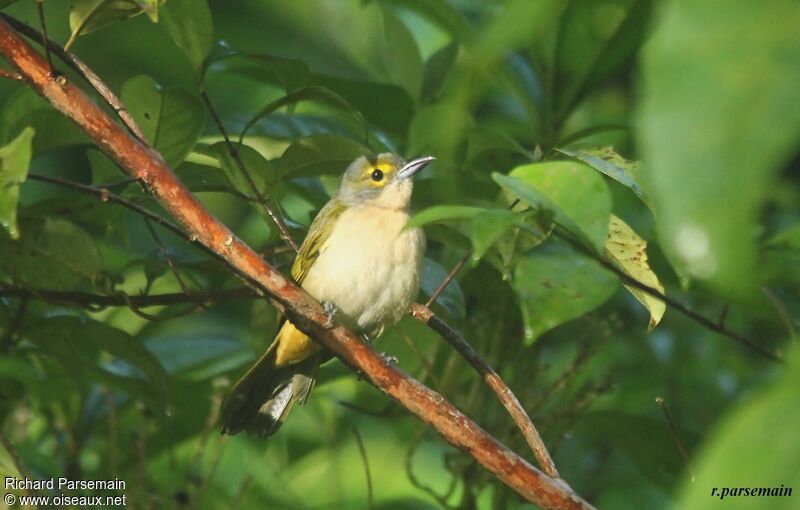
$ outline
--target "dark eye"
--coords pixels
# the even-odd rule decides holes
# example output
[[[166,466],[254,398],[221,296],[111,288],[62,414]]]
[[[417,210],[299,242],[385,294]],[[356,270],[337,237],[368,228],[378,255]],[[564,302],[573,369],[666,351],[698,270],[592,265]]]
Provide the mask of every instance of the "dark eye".
[[[376,169],[372,172],[371,176],[372,180],[377,182],[381,181],[384,177],[384,173],[380,169]]]

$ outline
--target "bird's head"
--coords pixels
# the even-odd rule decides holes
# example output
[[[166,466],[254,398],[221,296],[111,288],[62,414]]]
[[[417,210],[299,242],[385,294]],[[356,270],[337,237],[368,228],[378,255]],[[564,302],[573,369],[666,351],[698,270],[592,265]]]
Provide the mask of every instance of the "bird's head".
[[[383,153],[372,156],[361,156],[352,163],[345,172],[338,194],[339,198],[350,206],[367,205],[392,209],[404,209],[408,207],[413,189],[413,176],[436,158],[430,157],[423,157],[407,162],[397,155],[390,153]]]

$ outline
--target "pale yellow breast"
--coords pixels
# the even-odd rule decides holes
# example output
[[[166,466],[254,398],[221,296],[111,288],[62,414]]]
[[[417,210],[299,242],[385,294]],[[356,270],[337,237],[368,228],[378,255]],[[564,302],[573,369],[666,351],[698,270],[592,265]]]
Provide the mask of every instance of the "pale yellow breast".
[[[418,293],[422,259],[425,246],[424,234],[419,228],[401,232],[408,219],[408,212],[364,206],[346,210],[335,223],[333,230],[305,279],[302,286],[319,301],[332,301],[341,312],[354,321],[359,328],[368,333],[378,333],[386,326],[395,322],[407,312]]]

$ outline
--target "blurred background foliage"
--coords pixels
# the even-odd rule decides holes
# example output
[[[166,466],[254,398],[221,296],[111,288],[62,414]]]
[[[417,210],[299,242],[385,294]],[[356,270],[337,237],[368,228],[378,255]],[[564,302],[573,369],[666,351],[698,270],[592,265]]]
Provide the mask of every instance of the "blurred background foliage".
[[[716,508],[711,487],[784,485],[800,491],[798,365],[793,354],[800,307],[798,196],[800,121],[800,4],[791,0],[717,2],[710,0],[238,0],[77,0],[44,3],[49,35],[79,56],[118,94],[149,140],[212,212],[285,272],[293,258],[230,156],[200,94],[205,93],[263,193],[278,205],[299,240],[352,158],[369,151],[438,157],[417,181],[414,201],[429,239],[422,296],[426,299],[456,262],[471,250],[468,263],[434,306],[507,380],[540,429],[563,477],[598,508]],[[269,303],[245,298],[199,301],[242,285],[228,270],[197,247],[123,206],[43,179],[55,178],[107,190],[164,216],[157,203],[23,83],[4,79],[0,85],[0,410],[4,435],[31,477],[124,478],[133,508],[526,508],[530,506],[337,362],[327,364],[313,396],[270,442],[217,435],[216,410],[227,389],[272,339],[277,318]],[[441,392],[503,442],[531,458],[510,418],[465,362],[431,331],[408,317],[383,335],[378,348],[399,358],[401,367]],[[702,324],[624,281],[624,273],[710,319]],[[728,508],[789,508],[797,497],[728,499]],[[34,1],[5,1],[4,12],[39,27]],[[135,307],[131,296],[177,294],[182,303]],[[781,354],[780,364],[714,330],[739,332],[764,351]],[[665,400],[693,469],[681,457],[669,424],[654,400]],[[0,471],[17,476],[19,467],[5,449],[0,452]],[[95,296],[109,296],[129,306],[92,306]]]

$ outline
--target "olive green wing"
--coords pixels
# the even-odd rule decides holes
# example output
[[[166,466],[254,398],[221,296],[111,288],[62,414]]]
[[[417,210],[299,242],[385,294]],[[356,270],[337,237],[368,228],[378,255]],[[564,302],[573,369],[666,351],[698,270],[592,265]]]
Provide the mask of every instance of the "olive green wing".
[[[333,198],[322,208],[314,220],[304,241],[301,246],[291,269],[291,275],[298,284],[302,284],[308,272],[318,257],[320,252],[331,233],[334,225],[346,208],[345,204],[339,200]]]

